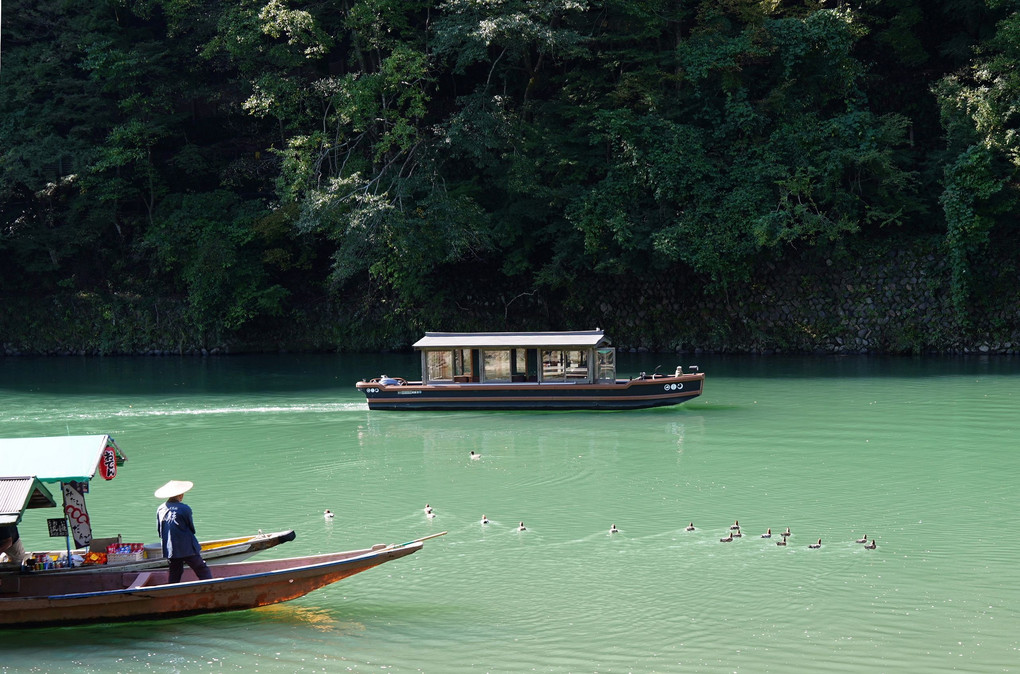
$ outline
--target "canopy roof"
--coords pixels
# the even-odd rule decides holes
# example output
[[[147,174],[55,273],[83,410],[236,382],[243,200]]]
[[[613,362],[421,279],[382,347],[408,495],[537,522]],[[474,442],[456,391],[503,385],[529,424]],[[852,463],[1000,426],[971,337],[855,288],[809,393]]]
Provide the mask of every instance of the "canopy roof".
[[[11,477],[7,478],[0,478],[0,525],[7,525],[19,523],[24,510],[28,508],[55,507],[56,503],[52,495],[47,488],[34,477]]]
[[[36,477],[42,482],[86,481],[92,478],[98,469],[102,454],[107,445],[114,448],[117,465],[122,465],[127,458],[109,435],[92,435],[88,436],[67,436],[7,439],[0,439],[0,478],[11,476],[27,476]]]
[[[497,332],[473,333],[429,332],[414,344],[414,348],[424,349],[486,348],[490,349],[527,348],[589,348],[611,344],[602,331],[597,329],[584,331],[538,332]]]

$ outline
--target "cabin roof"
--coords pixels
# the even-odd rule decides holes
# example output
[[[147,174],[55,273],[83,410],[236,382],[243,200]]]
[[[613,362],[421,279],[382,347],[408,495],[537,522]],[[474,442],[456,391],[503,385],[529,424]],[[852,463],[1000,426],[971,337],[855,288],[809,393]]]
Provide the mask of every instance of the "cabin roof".
[[[19,524],[23,512],[26,508],[55,507],[56,503],[52,495],[47,488],[34,477],[6,477],[0,479],[0,525]]]
[[[474,333],[428,332],[412,346],[417,349],[496,348],[540,348],[544,347],[567,348],[589,348],[599,346],[606,346],[610,344],[603,331],[597,329],[584,331],[537,332],[496,332]]]
[[[75,480],[82,481],[90,480],[97,472],[103,452],[108,445],[114,448],[117,465],[123,464],[127,458],[108,435],[91,435],[87,436],[67,436],[0,439],[0,478],[11,476],[33,476],[44,482],[55,482]]]

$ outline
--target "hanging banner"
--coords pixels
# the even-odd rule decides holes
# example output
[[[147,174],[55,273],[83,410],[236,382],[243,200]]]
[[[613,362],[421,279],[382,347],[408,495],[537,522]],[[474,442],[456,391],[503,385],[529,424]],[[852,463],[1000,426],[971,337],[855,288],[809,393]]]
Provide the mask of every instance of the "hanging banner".
[[[115,478],[117,470],[116,455],[115,449],[108,444],[104,449],[100,458],[99,467],[100,473],[104,480],[111,480]]]
[[[86,508],[84,493],[87,492],[87,483],[70,482],[62,483],[64,510],[76,547],[86,547],[92,542],[92,535],[90,521]]]

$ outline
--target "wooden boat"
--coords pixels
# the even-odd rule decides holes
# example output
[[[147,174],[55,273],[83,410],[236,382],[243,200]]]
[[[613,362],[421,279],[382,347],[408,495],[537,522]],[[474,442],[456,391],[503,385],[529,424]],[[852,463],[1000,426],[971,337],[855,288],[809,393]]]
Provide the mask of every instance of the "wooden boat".
[[[641,374],[633,379],[618,379],[616,375],[616,352],[601,330],[563,332],[525,332],[461,333],[429,332],[412,346],[421,352],[422,377],[417,382],[385,375],[356,383],[357,388],[364,393],[370,410],[518,410],[637,409],[683,403],[701,394],[705,375],[694,365],[686,374],[680,366],[671,374]]]
[[[203,559],[210,565],[241,562],[256,554],[281,544],[295,540],[297,534],[292,530],[267,533],[260,532],[254,535],[200,542]],[[114,569],[121,572],[148,570],[168,567],[168,561],[161,556],[143,558],[138,560],[110,561],[100,564],[85,563],[77,566],[51,569],[35,569],[35,573],[50,574],[87,573],[97,573]],[[72,550],[72,554],[88,560],[88,550]],[[58,557],[65,555],[64,551],[52,551],[44,554]]]
[[[168,571],[164,569],[132,571],[115,570],[86,574],[0,573],[0,627],[28,627],[145,619],[165,619],[197,614],[250,609],[290,600],[373,567],[418,552],[426,541],[445,532],[402,544],[373,546],[367,549],[275,560],[239,562],[211,567],[213,578],[198,581],[190,569],[186,569],[182,583],[167,584]]]

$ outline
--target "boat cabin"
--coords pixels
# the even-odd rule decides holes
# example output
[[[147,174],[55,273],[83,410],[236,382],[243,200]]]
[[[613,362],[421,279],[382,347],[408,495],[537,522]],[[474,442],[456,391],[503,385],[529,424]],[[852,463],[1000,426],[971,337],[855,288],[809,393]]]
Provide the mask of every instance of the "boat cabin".
[[[508,383],[614,383],[616,379],[616,352],[601,330],[564,332],[520,332],[464,333],[430,332],[412,346],[422,352],[422,383],[426,385],[476,383],[489,384]]]

